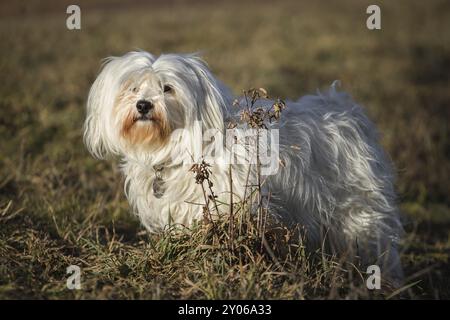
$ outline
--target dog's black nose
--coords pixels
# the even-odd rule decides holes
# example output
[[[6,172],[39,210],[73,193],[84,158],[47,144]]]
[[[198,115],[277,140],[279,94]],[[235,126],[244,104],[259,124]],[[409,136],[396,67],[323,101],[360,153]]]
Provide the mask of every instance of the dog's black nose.
[[[153,104],[149,101],[145,100],[140,100],[136,103],[136,107],[139,113],[145,115],[143,114],[147,114],[153,107]]]

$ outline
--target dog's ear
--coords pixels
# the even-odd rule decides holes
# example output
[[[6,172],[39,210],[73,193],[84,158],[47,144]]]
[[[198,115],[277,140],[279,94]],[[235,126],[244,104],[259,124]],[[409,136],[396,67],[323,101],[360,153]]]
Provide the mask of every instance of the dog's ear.
[[[203,92],[203,99],[198,100],[198,110],[200,118],[205,130],[212,129],[223,131],[224,127],[224,113],[226,113],[227,107],[230,101],[228,89],[215,78],[204,61],[196,55],[186,56],[186,60],[197,76]]]
[[[107,89],[111,71],[109,65],[115,60],[111,59],[105,62],[105,64],[101,72],[91,87],[89,93],[87,104],[87,113],[84,125],[84,143],[91,154],[96,158],[103,159],[109,152],[106,141],[106,131],[104,119],[102,119],[103,107],[105,103],[106,97],[105,97]]]
[[[226,88],[214,77],[205,62],[195,54],[162,54],[155,62],[153,66],[155,71],[160,74],[162,79],[172,85],[179,101],[186,109],[186,119],[188,125],[196,121],[201,121],[204,130],[213,129],[222,130],[224,126],[223,117],[227,107],[230,94]]]
[[[117,138],[113,123],[112,112],[116,97],[120,89],[121,82],[127,74],[143,68],[150,67],[154,60],[153,56],[146,52],[142,51],[130,52],[120,57],[110,57],[105,60],[102,70],[91,87],[88,98],[87,105],[87,114],[84,126],[84,140],[85,144],[92,155],[97,158],[102,159],[109,154],[118,154]]]

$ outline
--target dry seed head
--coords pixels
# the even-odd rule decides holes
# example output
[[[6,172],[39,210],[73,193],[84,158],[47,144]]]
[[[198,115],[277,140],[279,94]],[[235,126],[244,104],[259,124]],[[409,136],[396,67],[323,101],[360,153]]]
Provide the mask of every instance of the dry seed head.
[[[195,164],[188,170],[195,174],[195,179],[197,184],[202,184],[206,179],[209,183],[209,186],[212,187],[212,183],[209,181],[209,177],[211,173],[210,169],[211,165],[202,160],[203,161],[199,164]]]

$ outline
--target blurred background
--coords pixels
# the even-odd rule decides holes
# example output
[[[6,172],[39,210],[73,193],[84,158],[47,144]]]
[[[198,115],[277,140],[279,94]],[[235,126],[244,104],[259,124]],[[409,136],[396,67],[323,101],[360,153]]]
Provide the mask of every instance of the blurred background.
[[[105,1],[75,1],[81,7],[81,30],[68,30],[66,9],[74,1],[0,1],[0,214],[4,221],[0,222],[0,296],[9,297],[21,294],[32,296],[42,294],[45,281],[42,271],[52,278],[51,265],[57,251],[38,256],[36,244],[44,248],[51,237],[55,219],[83,221],[95,211],[106,225],[114,219],[122,230],[123,239],[133,238],[140,229],[124,198],[120,175],[113,164],[92,159],[82,144],[82,128],[88,91],[101,66],[101,59],[140,48],[154,54],[199,52],[208,63],[214,74],[238,94],[251,87],[265,87],[272,96],[293,99],[326,88],[336,79],[363,106],[380,130],[383,144],[392,158],[398,174],[397,190],[407,232],[402,257],[407,275],[417,283],[413,291],[417,298],[450,298],[450,213],[449,206],[450,34],[450,1],[364,1],[357,0],[327,1],[173,1]],[[370,31],[366,27],[366,9],[372,3],[381,7],[381,30]],[[38,259],[28,259],[37,253]]]

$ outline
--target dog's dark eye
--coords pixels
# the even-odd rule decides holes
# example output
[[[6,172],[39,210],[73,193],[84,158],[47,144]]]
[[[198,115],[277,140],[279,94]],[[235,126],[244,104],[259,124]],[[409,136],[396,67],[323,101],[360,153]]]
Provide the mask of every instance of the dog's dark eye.
[[[133,93],[137,93],[139,89],[136,87],[132,87],[132,91]]]
[[[166,93],[172,91],[172,87],[168,85],[164,85],[164,89],[163,87],[164,93]]]

